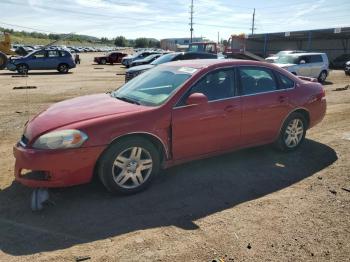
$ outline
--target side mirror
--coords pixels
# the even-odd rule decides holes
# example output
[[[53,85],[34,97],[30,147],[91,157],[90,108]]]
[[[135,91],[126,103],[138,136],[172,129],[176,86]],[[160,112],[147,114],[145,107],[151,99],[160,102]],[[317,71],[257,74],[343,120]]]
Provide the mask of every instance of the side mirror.
[[[207,104],[208,102],[208,97],[202,93],[193,93],[188,97],[186,101],[186,105],[200,105]]]
[[[300,60],[299,64],[306,64],[306,61],[304,60]]]

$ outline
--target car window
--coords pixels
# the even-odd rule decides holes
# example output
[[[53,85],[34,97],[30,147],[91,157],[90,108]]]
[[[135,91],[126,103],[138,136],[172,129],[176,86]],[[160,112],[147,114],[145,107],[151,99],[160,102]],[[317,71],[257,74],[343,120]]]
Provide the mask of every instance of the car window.
[[[202,78],[193,86],[191,88],[187,95],[186,95],[184,100],[190,95],[194,93],[202,93],[207,96],[209,101],[217,100],[222,99],[233,97],[235,93],[234,84],[234,69],[221,69],[207,74]],[[184,104],[185,101],[182,100],[181,104]]]
[[[62,57],[65,57],[69,55],[69,54],[70,53],[61,51],[60,53]]]
[[[310,63],[318,63],[323,62],[322,56],[320,55],[314,55],[310,57]]]
[[[277,90],[277,85],[271,70],[265,68],[261,68],[241,67],[240,70],[240,79],[242,91],[242,94],[245,95],[255,94]]]
[[[52,50],[48,51],[48,57],[59,57],[59,52],[55,50]]]
[[[275,72],[277,73],[275,74],[277,74],[280,81],[279,80],[280,84],[280,86],[279,84],[280,89],[286,89],[293,88],[294,86],[294,81],[293,81],[287,77],[280,73]]]
[[[299,61],[300,64],[300,61],[304,60],[305,61],[305,65],[306,64],[310,63],[311,59],[311,56],[301,56],[298,61]]]
[[[46,55],[46,51],[39,51],[35,53],[31,56],[33,57],[38,58],[44,58]]]

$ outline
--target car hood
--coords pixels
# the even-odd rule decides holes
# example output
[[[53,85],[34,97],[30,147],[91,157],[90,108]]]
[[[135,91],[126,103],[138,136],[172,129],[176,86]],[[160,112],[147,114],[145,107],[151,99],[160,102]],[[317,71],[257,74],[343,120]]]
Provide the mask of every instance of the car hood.
[[[127,113],[142,111],[149,107],[128,103],[110,96],[110,94],[98,94],[96,95],[92,95],[79,97],[67,100],[54,104],[34,117],[26,126],[25,135],[29,140],[37,136],[52,130],[71,124],[87,120],[113,115],[119,115]]]
[[[133,67],[127,70],[128,74],[129,73],[140,71],[147,70],[152,68],[156,66],[154,65],[148,64],[146,65],[142,65]]]
[[[295,64],[280,64],[276,63],[273,65],[276,65],[282,68],[286,68],[289,67],[297,65]]]

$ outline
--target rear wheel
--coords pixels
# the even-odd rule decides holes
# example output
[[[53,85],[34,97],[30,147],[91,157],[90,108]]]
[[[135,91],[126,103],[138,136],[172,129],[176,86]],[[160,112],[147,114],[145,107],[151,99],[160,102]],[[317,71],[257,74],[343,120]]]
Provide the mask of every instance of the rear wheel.
[[[20,64],[16,66],[17,70],[18,73],[21,74],[28,74],[28,70],[29,71],[28,65],[24,64]]]
[[[57,69],[59,73],[68,73],[69,69],[69,66],[66,64],[60,64]]]
[[[283,151],[292,151],[296,149],[301,145],[305,138],[307,127],[307,122],[302,114],[295,112],[290,115],[285,121],[280,132],[279,138],[276,142],[276,144],[277,148]]]
[[[138,192],[149,186],[154,176],[158,173],[160,165],[160,159],[159,152],[153,144],[147,140],[140,137],[126,138],[110,146],[102,156],[99,162],[98,174],[103,184],[110,192],[126,194],[130,194]]]
[[[320,83],[324,83],[327,77],[327,73],[325,70],[321,72],[318,78],[318,80]]]
[[[101,59],[101,64],[105,65],[107,61],[105,60],[107,59]]]

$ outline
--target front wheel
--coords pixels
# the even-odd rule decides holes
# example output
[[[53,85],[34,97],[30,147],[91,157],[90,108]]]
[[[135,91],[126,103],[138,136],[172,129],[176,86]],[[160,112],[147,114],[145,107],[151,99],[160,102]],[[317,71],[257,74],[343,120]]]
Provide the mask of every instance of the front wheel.
[[[285,121],[280,132],[279,138],[276,142],[276,147],[282,151],[292,151],[296,149],[301,145],[305,138],[307,127],[307,123],[304,116],[302,114],[295,112],[290,115]]]
[[[159,152],[153,144],[147,140],[139,137],[130,138],[124,139],[110,146],[103,155],[99,161],[98,174],[104,186],[111,192],[115,193],[130,194],[138,192],[149,186],[154,176],[159,172],[160,164],[160,159]]]
[[[21,64],[17,65],[17,71],[18,73],[23,75],[28,74],[29,69],[27,65],[25,64]]]
[[[68,65],[66,64],[60,64],[57,69],[59,73],[68,73],[69,69]]]

